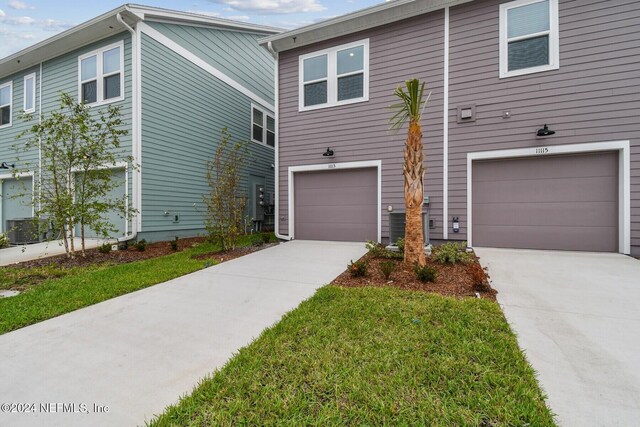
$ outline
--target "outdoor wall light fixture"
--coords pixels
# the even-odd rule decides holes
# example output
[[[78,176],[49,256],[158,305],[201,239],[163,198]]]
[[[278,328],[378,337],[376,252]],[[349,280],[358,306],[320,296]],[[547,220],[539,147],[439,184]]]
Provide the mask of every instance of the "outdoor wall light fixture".
[[[2,162],[0,165],[0,169],[4,169],[15,168],[15,164],[12,164],[10,165],[5,162]]]
[[[550,136],[555,134],[555,131],[553,131],[549,129],[547,124],[545,124],[542,129],[538,129],[537,134],[537,136],[541,137]]]
[[[332,157],[334,156],[334,152],[329,146],[326,151],[323,154],[323,156],[328,157]]]

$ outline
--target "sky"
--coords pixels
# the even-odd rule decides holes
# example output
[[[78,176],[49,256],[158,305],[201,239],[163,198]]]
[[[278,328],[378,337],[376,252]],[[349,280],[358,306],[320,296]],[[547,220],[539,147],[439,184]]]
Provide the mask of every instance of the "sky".
[[[384,0],[188,0],[184,1],[174,0],[129,0],[130,2],[182,11],[188,11],[218,17],[290,29],[310,24],[384,2]],[[0,0],[0,58],[4,57],[122,5],[126,0],[102,0],[97,2],[77,0]]]

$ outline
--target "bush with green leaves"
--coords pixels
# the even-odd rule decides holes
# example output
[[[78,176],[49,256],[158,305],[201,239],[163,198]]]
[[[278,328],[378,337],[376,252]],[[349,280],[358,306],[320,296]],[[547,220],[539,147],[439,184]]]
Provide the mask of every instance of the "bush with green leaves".
[[[112,246],[110,243],[106,242],[100,246],[98,247],[98,251],[103,254],[107,254],[111,252],[112,248]]]
[[[365,261],[360,260],[360,261],[353,262],[353,260],[351,260],[351,262],[348,266],[348,270],[352,278],[353,277],[363,277],[367,275],[368,263]]]
[[[380,264],[380,271],[385,279],[385,280],[389,280],[391,276],[391,275],[395,269],[395,264],[394,262],[389,260],[390,261],[385,261]]]
[[[423,266],[418,265],[420,264],[415,264],[414,269],[416,276],[421,283],[431,282],[435,281],[436,275],[437,275],[437,271],[435,267]]]
[[[262,234],[262,239],[264,244],[267,244],[271,242],[272,233],[268,232],[266,232]]]
[[[133,245],[138,251],[142,252],[146,250],[146,247],[147,243],[145,239],[143,239],[138,241]]]
[[[432,257],[441,264],[448,264],[467,263],[473,261],[473,256],[466,251],[467,242],[447,242],[433,249]]]
[[[374,241],[370,240],[366,242],[365,246],[368,251],[369,255],[375,258],[381,258],[386,256],[387,251],[384,246]]]
[[[405,244],[405,239],[403,238],[398,238],[396,242],[396,245],[400,253],[404,254]]]
[[[0,249],[5,248],[10,246],[10,242],[7,234],[5,233],[0,233]]]

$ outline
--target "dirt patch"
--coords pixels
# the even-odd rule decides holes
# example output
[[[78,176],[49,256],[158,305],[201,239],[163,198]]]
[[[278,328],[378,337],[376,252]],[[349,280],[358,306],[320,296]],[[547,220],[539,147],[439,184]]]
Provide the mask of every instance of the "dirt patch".
[[[369,286],[382,287],[386,286],[409,290],[414,290],[437,293],[445,296],[464,297],[476,297],[476,292],[483,298],[495,301],[497,292],[490,287],[487,272],[480,267],[481,276],[484,276],[481,284],[473,277],[478,275],[477,271],[479,264],[475,256],[473,262],[466,264],[440,264],[427,256],[426,266],[433,267],[437,270],[435,281],[424,283],[418,280],[412,266],[408,266],[400,259],[394,259],[378,258],[366,253],[360,260],[368,263],[367,275],[363,277],[352,277],[348,270],[344,272],[331,283],[334,285],[348,287],[356,287]],[[389,280],[385,279],[381,271],[381,263],[391,261],[395,264]]]
[[[192,238],[186,238],[178,240],[178,247],[177,251],[172,250],[170,242],[159,242],[147,244],[144,251],[139,251],[135,247],[131,246],[127,248],[107,253],[101,253],[97,248],[86,250],[86,257],[82,257],[78,251],[74,259],[67,258],[67,255],[60,255],[23,262],[11,265],[11,267],[29,268],[30,267],[42,267],[54,264],[59,267],[78,267],[103,264],[123,264],[162,256],[182,251],[205,241],[205,237],[196,237]]]

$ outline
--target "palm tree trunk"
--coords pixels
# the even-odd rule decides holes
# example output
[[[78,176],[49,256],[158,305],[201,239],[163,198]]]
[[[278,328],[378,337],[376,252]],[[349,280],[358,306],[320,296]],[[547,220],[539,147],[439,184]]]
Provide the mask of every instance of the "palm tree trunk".
[[[423,184],[424,170],[424,166],[423,162],[424,158],[421,127],[419,121],[412,118],[409,125],[409,130],[404,153],[404,164],[403,168],[404,176],[404,184],[406,215],[405,232],[405,262],[409,264],[413,264],[417,263],[422,266],[426,264],[424,249],[424,244],[422,220],[422,207],[424,196]]]

